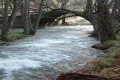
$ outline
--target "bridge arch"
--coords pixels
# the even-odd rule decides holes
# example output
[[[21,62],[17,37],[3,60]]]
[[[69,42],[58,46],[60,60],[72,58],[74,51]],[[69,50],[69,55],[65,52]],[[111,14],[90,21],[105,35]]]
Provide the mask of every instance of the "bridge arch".
[[[46,26],[47,25],[48,26],[52,24],[58,24],[56,23],[62,19],[70,17],[79,16],[84,18],[84,13],[83,12],[73,11],[65,9],[55,9],[49,12],[46,12],[42,18],[41,19],[40,23],[43,23],[39,26]]]
[[[79,16],[72,16],[65,18],[65,22],[69,24],[70,25],[92,25],[91,22],[90,22],[84,18]],[[62,19],[60,22],[62,23]]]
[[[89,12],[84,11],[78,12],[80,11],[73,11],[65,9],[53,9],[52,11],[45,13],[43,17],[41,19],[40,23],[43,23],[39,26],[51,25],[50,24],[56,21],[54,20],[63,15],[72,14],[75,16],[79,16],[84,18],[90,22],[93,26],[94,31],[93,36],[94,36],[101,40],[101,42],[103,42],[109,39],[113,39],[113,38],[115,39],[116,37],[114,33],[114,31],[112,27],[112,23],[111,22],[108,18],[111,18],[108,10],[107,12],[105,7],[102,11],[101,10],[100,8],[100,10],[101,12],[92,12],[90,15]],[[106,20],[103,20],[104,19]]]

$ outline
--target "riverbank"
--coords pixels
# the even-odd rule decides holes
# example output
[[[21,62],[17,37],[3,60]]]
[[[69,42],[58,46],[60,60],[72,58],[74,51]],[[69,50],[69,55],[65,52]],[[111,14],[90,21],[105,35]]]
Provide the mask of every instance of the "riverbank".
[[[58,77],[58,80],[120,80],[120,35],[119,37],[118,35],[116,40],[109,40],[103,43],[102,45],[109,46],[109,49],[108,47],[105,49],[104,50],[105,54],[89,62],[87,62],[86,66],[89,67],[92,65],[92,68],[88,69],[89,68],[85,69],[85,68],[81,70],[76,72],[77,73],[71,73],[63,74]]]
[[[111,78],[115,78],[115,79],[119,78],[119,80],[120,80],[120,35],[118,35],[116,40],[109,40],[103,43],[105,45],[110,46],[110,48],[103,51],[106,53],[101,57],[97,58],[94,62],[93,60],[92,62],[95,66],[93,73],[93,74],[104,77]]]
[[[8,37],[7,41],[10,42],[8,41],[13,41],[27,37],[27,35],[25,33],[21,32],[11,32]]]
[[[29,35],[27,35],[22,32],[10,32],[8,36],[6,41],[2,41],[0,38],[0,44],[4,44],[8,42],[12,42],[16,40],[22,39],[28,36]]]

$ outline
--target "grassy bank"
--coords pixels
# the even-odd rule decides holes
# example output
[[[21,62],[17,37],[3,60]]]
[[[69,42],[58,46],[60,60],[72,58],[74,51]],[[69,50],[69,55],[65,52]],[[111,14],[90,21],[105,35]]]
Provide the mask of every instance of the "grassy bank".
[[[118,78],[119,77],[120,79],[120,35],[118,35],[116,40],[109,40],[103,43],[104,45],[111,46],[109,49],[105,50],[105,54],[101,57],[97,58],[97,59],[92,61],[91,63],[95,66],[94,70],[92,71],[92,75],[93,74],[104,77],[111,78]]]
[[[20,39],[25,38],[27,35],[22,32],[11,32],[8,37],[7,41],[14,41]]]
[[[22,32],[10,32],[7,38],[6,42],[10,42],[20,39],[27,37],[27,35]],[[4,41],[0,40],[1,43]]]
[[[108,46],[106,50],[104,47],[104,50],[105,54],[87,63],[84,67],[85,68],[81,70],[74,73],[70,73],[62,74],[59,76],[58,75],[58,80],[71,80],[71,77],[74,80],[120,80],[120,35],[118,35],[116,40],[109,40],[99,45],[109,46],[109,49]],[[92,69],[91,67],[92,64]],[[102,47],[101,49],[103,49]]]

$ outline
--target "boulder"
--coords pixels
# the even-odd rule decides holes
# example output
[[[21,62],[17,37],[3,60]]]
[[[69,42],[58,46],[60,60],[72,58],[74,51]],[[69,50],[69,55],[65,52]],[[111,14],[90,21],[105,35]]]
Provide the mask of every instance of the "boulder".
[[[110,46],[102,44],[96,44],[91,47],[94,48],[102,50],[109,49],[110,47]]]

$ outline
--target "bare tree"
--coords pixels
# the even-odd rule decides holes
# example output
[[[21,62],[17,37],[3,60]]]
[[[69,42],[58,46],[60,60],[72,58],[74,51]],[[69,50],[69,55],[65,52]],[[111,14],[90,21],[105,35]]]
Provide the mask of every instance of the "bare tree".
[[[112,19],[109,9],[109,3],[108,5],[109,0],[96,0],[93,5],[93,0],[87,0],[86,8],[85,17],[85,18],[93,24],[95,32],[95,35],[96,33],[98,37],[102,42],[109,39],[114,39],[115,37],[114,29],[113,28]]]
[[[8,32],[8,26],[7,28],[8,20],[8,12],[9,4],[9,0],[6,0],[5,3],[4,13],[3,18],[3,25],[1,31],[1,36],[2,40],[7,40]]]
[[[39,5],[39,9],[38,16],[34,29],[34,34],[35,34],[38,28],[41,17],[43,8],[43,5],[45,0],[41,0],[40,4]]]

